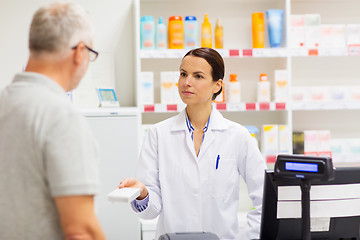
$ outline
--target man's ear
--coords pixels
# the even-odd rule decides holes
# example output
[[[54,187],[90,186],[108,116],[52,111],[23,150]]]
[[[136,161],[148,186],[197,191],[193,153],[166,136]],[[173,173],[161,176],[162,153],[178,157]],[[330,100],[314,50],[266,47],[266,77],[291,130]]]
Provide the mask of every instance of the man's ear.
[[[220,79],[216,82],[213,93],[216,93],[220,90],[223,85],[223,81],[224,80]]]
[[[85,50],[84,52],[85,47],[84,43],[79,43],[75,49],[74,50],[74,55],[73,59],[75,64],[77,65],[81,65],[83,62],[83,60],[85,56]]]

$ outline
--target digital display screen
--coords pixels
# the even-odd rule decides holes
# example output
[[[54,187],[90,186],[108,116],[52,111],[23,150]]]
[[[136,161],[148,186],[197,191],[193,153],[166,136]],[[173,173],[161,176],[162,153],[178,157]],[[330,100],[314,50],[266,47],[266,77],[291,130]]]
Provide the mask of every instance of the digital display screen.
[[[108,90],[100,90],[101,97],[102,101],[116,101],[114,92],[110,89]]]
[[[318,172],[318,164],[314,163],[308,163],[290,162],[285,162],[285,170],[292,171],[312,172]]]

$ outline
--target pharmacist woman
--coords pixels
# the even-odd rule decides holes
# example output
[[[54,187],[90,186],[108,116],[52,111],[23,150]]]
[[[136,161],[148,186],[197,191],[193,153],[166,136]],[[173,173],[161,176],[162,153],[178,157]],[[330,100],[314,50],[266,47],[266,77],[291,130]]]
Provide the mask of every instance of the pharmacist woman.
[[[259,239],[264,172],[266,165],[256,143],[245,127],[224,118],[219,111],[212,107],[212,103],[216,96],[221,93],[224,74],[224,61],[217,51],[209,48],[197,48],[189,51],[182,60],[178,85],[179,93],[182,100],[186,105],[185,109],[177,115],[154,125],[150,130],[141,150],[137,173],[137,178],[127,178],[120,183],[119,188],[126,187],[137,187],[141,189],[141,195],[131,203],[133,209],[142,219],[152,219],[159,216],[155,240],[165,233],[202,231],[216,233],[222,240],[239,239]],[[242,176],[247,185],[249,196],[253,203],[254,210],[250,211],[247,217],[247,226],[240,232],[237,217],[239,202],[239,176]]]

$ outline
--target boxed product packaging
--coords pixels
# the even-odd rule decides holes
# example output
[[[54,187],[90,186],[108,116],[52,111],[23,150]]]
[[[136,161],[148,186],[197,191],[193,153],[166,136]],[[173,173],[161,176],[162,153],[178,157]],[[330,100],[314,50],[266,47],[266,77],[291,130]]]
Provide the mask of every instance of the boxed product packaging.
[[[358,138],[350,139],[344,138],[346,139],[331,139],[330,143],[332,155],[333,163],[337,164],[338,163],[347,163],[360,162],[360,139]]]
[[[349,99],[349,92],[350,88],[346,86],[333,86],[330,91],[331,93],[331,100],[336,101],[345,101]]]
[[[175,97],[174,93],[175,93],[176,86],[174,83],[174,72],[161,72],[160,75],[161,85],[160,89],[161,95],[161,103],[164,104],[174,104],[175,102]]]
[[[287,102],[288,100],[288,79],[287,70],[275,70],[275,75],[274,73],[275,79],[274,78],[275,82],[274,93],[275,102]]]
[[[281,154],[290,154],[291,152],[291,147],[290,134],[290,130],[288,126],[289,125],[278,125],[278,136],[279,142],[278,149],[279,149],[278,153]]]
[[[324,156],[331,156],[330,143],[330,131],[326,130],[305,130],[304,133],[304,153],[305,155]]]
[[[312,86],[314,87],[309,87],[309,100],[312,101],[326,101],[330,100],[330,95],[331,95],[329,87],[324,87]]]
[[[292,100],[295,102],[303,102],[308,101],[309,97],[309,87],[295,86],[293,87],[292,88]]]
[[[297,132],[293,132],[293,154],[304,154],[304,132],[298,131]]]
[[[320,37],[320,27],[321,21],[320,14],[305,14],[305,47],[309,49],[317,48],[319,47]]]
[[[346,33],[347,45],[360,45],[360,24],[347,24],[346,27]]]
[[[305,39],[305,16],[303,15],[291,15],[291,19],[290,21],[291,23],[290,28],[290,32],[289,37],[290,39],[289,44],[290,48],[300,48],[304,47]]]
[[[319,47],[324,48],[342,48],[346,47],[346,25],[342,24],[323,24],[320,26],[321,32],[321,36],[320,43]]]
[[[278,129],[278,125],[263,125],[262,127],[261,140],[261,150],[263,155],[266,160],[267,163],[270,163],[275,162],[276,158],[277,153],[278,154],[279,150],[278,145],[279,141],[278,134],[279,134]]]
[[[183,103],[180,97],[178,90],[178,82],[180,74],[180,72],[178,71],[174,71],[173,73],[172,80],[173,78],[174,88],[173,87],[174,95],[174,102],[178,104]]]
[[[351,89],[351,100],[356,101],[360,101],[360,86],[352,86]]]
[[[140,78],[140,95],[141,101],[140,99],[141,104],[154,104],[154,73],[152,72],[141,72],[140,75],[139,80]]]

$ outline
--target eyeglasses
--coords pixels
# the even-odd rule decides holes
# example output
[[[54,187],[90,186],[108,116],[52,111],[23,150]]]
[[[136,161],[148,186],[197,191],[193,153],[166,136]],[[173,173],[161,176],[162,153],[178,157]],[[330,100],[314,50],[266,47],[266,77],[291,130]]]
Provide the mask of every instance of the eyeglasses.
[[[89,50],[90,54],[90,61],[95,61],[97,58],[99,54],[99,53],[91,48],[84,44],[86,49]],[[79,44],[73,47],[72,48],[74,51],[79,45]]]

